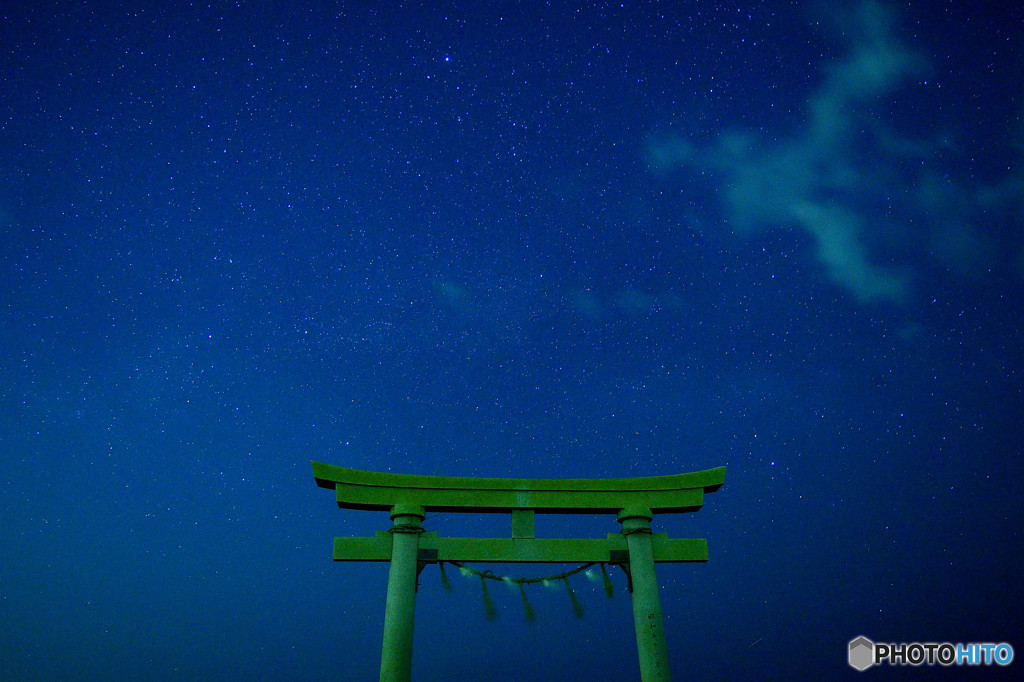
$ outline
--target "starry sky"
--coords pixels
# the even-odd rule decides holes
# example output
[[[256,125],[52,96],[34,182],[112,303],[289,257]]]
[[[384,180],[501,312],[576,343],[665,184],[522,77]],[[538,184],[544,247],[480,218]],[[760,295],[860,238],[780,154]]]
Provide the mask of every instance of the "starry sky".
[[[875,641],[1021,642],[1024,396],[1024,124],[1021,119],[1024,13],[1006,3],[918,2],[263,2],[40,2],[0,6],[0,667],[10,679],[377,679],[387,565],[331,562],[333,536],[366,536],[390,526],[386,513],[341,510],[314,482],[309,461],[400,473],[542,478],[655,476],[727,465],[726,483],[697,514],[656,516],[656,531],[709,539],[710,562],[657,566],[672,670],[695,679],[845,678],[847,642],[861,634]],[[489,588],[498,618],[487,618],[478,579],[448,569],[450,593],[433,565],[420,575],[413,668],[415,680],[639,679],[625,576],[612,567],[613,599],[582,573],[569,581],[585,613],[577,619],[564,585],[528,591],[537,622],[527,623],[519,593]],[[600,537],[619,529],[613,517],[538,517],[537,537]],[[430,515],[426,528],[454,537],[508,535],[507,517]],[[498,574],[540,577],[572,566],[482,565]]]

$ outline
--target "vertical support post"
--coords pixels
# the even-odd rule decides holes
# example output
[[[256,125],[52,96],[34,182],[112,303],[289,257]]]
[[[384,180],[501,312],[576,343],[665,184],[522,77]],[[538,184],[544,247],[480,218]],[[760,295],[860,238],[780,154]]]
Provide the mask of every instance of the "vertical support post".
[[[533,539],[535,536],[535,523],[534,516],[535,514],[533,509],[513,509],[511,513],[512,523],[512,537],[516,539]]]
[[[380,673],[380,682],[406,682],[410,681],[413,638],[419,536],[424,530],[420,524],[425,518],[424,509],[419,505],[398,504],[392,507],[390,514],[394,526],[390,529],[392,537],[392,547],[389,570]]]
[[[629,567],[632,585],[632,602],[637,646],[642,682],[656,682],[669,681],[671,677],[665,639],[663,621],[656,577],[650,526],[652,514],[648,508],[625,508],[618,513],[617,519],[622,525],[622,532],[626,537],[629,559]]]

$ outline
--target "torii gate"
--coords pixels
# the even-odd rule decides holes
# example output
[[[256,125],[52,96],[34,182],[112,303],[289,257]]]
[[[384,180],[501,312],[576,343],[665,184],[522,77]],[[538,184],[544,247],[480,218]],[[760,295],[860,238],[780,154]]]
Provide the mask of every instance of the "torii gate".
[[[366,538],[335,537],[333,548],[334,561],[390,561],[382,650],[380,681],[406,681],[410,680],[415,598],[418,574],[426,564],[441,562],[525,562],[566,563],[602,562],[622,565],[629,577],[642,682],[671,679],[654,563],[708,561],[707,539],[669,539],[665,533],[652,533],[650,525],[654,513],[696,512],[702,506],[704,493],[717,491],[724,482],[725,467],[658,477],[607,479],[516,479],[407,475],[356,470],[313,461],[313,470],[317,486],[336,490],[337,505],[342,508],[390,512],[393,528]],[[444,538],[420,526],[428,512],[510,513],[512,538]],[[538,539],[534,537],[534,513],[593,514],[614,512],[623,529],[602,539]]]

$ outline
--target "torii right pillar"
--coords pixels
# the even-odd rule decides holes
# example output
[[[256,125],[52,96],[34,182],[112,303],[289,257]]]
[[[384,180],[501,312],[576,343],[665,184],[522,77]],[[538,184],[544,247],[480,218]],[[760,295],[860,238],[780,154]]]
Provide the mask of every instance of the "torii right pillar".
[[[622,534],[626,536],[635,631],[642,682],[666,681],[671,679],[652,545],[650,523],[653,517],[651,510],[644,508],[625,508],[617,514],[617,521],[622,524]]]

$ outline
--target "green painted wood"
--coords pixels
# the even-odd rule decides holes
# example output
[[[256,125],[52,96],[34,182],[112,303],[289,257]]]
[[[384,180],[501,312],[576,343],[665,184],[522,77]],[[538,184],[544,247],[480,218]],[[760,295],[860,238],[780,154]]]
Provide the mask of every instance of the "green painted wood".
[[[431,512],[510,512],[529,508],[539,513],[617,513],[625,507],[647,507],[655,513],[695,511],[702,506],[704,493],[717,491],[724,482],[725,467],[665,476],[609,479],[521,479],[426,476],[364,471],[313,462],[314,476],[319,487],[335,489],[338,506],[344,508],[384,511],[399,503],[418,505]]]
[[[375,537],[335,537],[333,544],[333,561],[389,561],[391,557],[392,542],[390,533],[384,532],[377,532]]]
[[[436,561],[509,563],[568,563],[613,562],[612,551],[626,552],[627,548],[626,537],[618,533],[609,534],[606,539],[531,539],[509,538],[455,538],[439,537],[432,531],[419,536],[419,550],[436,550]],[[378,532],[374,538],[335,537],[333,557],[335,561],[390,561],[392,540],[390,532]],[[650,535],[654,561],[664,563],[701,562],[708,560],[708,545],[706,539],[670,539],[664,532]]]
[[[651,511],[643,509],[624,510],[618,515],[628,546],[629,568],[632,587],[631,599],[634,615],[635,632],[642,682],[668,682],[670,678],[669,662],[655,568],[656,559],[653,548],[653,539],[649,526],[651,519]]]
[[[535,530],[535,515],[533,509],[517,509],[511,511],[512,529],[512,538],[534,538]]]
[[[665,533],[650,534],[649,524],[654,513],[694,511],[702,507],[704,494],[718,490],[724,482],[725,467],[667,476],[611,479],[505,479],[407,475],[363,471],[312,462],[317,486],[335,490],[338,507],[392,512],[393,533],[378,532],[373,538],[334,538],[334,561],[390,561],[381,680],[408,681],[410,672],[416,575],[420,564],[441,561],[512,563],[569,563],[608,562],[628,565],[633,587],[632,598],[642,681],[668,680],[669,672],[655,570],[657,562],[688,562],[709,560],[706,539],[669,539]],[[432,532],[419,532],[426,512],[507,512],[512,516],[512,538],[443,538]],[[615,513],[624,530],[605,539],[538,539],[534,537],[534,513]]]
[[[395,532],[390,534],[392,546],[390,553],[389,572],[385,613],[380,675],[381,682],[406,682],[410,681],[414,626],[414,614],[417,577],[419,532]],[[396,505],[390,513],[394,523],[393,530],[419,530],[426,515],[422,509],[405,505]]]

